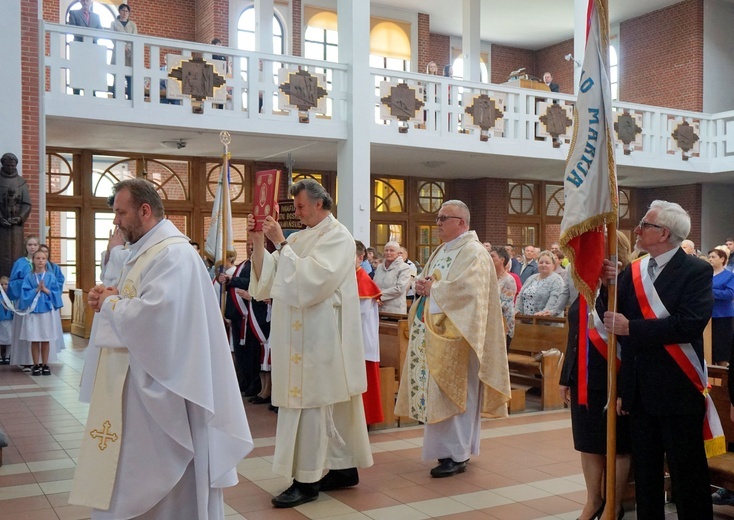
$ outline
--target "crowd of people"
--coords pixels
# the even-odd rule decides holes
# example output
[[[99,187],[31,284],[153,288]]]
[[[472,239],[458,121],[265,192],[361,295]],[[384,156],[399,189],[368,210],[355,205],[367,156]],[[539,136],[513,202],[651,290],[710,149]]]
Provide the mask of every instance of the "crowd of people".
[[[424,423],[423,459],[438,461],[429,474],[440,479],[466,472],[471,456],[480,453],[481,412],[504,417],[511,394],[507,356],[516,320],[526,315],[567,317],[570,331],[558,389],[571,410],[574,448],[580,453],[588,497],[580,518],[624,518],[622,501],[630,467],[634,468],[638,518],[659,518],[663,513],[663,460],[667,461],[679,518],[711,518],[713,503],[733,503],[734,495],[724,489],[711,496],[706,458],[715,429],[707,412],[702,330],[713,316],[714,360],[725,364],[731,357],[734,269],[728,253],[734,244],[712,249],[704,263],[692,243],[683,243],[690,230],[690,217],[678,204],[655,200],[635,230],[635,253],[625,235],[617,233],[618,263],[604,261],[598,298],[586,307],[568,275],[558,243],[545,252],[529,244],[517,258],[512,247],[482,243],[471,229],[469,208],[459,200],[444,201],[435,221],[442,242],[420,270],[410,266],[399,243],[387,242],[380,253],[356,240],[332,214],[332,198],[318,182],[306,178],[291,186],[296,215],[306,228],[286,236],[275,219],[268,217],[257,232],[254,217],[248,217],[247,260],[227,265],[212,280],[197,250],[164,218],[160,196],[147,181],[135,179],[118,182],[110,199],[117,227],[102,258],[102,283],[89,291],[89,305],[96,313],[81,384],[80,400],[92,403],[70,500],[113,516],[166,515],[175,510],[178,518],[221,518],[223,489],[236,483],[235,465],[253,448],[242,400],[269,405],[278,415],[273,470],[293,483],[271,501],[276,508],[290,508],[318,499],[319,493],[359,485],[359,469],[373,465],[367,426],[384,421],[379,380],[379,312],[407,314],[409,343],[394,412]],[[28,366],[33,376],[50,374],[49,364],[59,347],[62,274],[36,236],[30,236],[9,277],[0,278],[4,307],[0,319],[0,361]],[[607,503],[601,490],[606,466],[607,338],[613,333],[618,339],[617,502]],[[117,441],[110,451],[97,449],[102,424]],[[617,308],[607,309],[607,289],[616,278]],[[223,317],[217,302],[217,291],[227,295]],[[130,501],[143,482],[145,499]]]

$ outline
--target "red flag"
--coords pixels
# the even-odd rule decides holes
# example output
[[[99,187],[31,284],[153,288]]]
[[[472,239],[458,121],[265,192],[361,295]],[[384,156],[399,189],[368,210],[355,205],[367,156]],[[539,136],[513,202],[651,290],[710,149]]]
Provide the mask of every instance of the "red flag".
[[[605,253],[604,225],[618,220],[618,202],[614,150],[610,82],[606,71],[604,55],[608,55],[608,34],[601,28],[607,26],[595,0],[590,0],[587,15],[587,36],[586,49],[574,115],[574,134],[564,176],[564,215],[561,227],[560,245],[570,261],[572,280],[591,308],[595,299]]]

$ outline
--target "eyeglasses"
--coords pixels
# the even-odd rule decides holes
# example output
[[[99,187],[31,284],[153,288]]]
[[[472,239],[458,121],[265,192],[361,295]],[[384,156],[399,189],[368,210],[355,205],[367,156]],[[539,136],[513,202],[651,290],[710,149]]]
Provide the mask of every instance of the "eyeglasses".
[[[641,229],[651,228],[664,229],[664,226],[662,226],[652,223],[641,220],[637,226]]]
[[[463,217],[453,216],[444,215],[440,215],[436,217],[436,222],[442,222],[442,223],[449,219],[456,219],[463,220]]]

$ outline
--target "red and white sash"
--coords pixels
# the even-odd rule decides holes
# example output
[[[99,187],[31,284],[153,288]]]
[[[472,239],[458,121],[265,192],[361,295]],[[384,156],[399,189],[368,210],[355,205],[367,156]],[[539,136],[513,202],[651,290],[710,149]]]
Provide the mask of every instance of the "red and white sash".
[[[608,336],[603,324],[603,321],[594,307],[588,312],[586,303],[583,295],[579,295],[580,300],[579,313],[579,343],[577,351],[578,385],[578,405],[588,405],[588,369],[589,349],[593,346],[607,362],[608,353],[607,344]],[[621,362],[621,355],[619,346],[617,343],[617,370],[619,370]],[[593,323],[589,328],[589,321]]]
[[[687,343],[664,345],[667,351],[698,391],[704,395],[706,400],[706,415],[704,419],[704,441],[707,458],[709,458],[726,452],[726,443],[721,423],[708,389],[708,381],[707,370],[705,360],[702,366],[691,344]],[[641,310],[645,319],[664,319],[670,316],[658,294],[648,273],[648,266],[650,257],[649,255],[631,264],[634,289]]]

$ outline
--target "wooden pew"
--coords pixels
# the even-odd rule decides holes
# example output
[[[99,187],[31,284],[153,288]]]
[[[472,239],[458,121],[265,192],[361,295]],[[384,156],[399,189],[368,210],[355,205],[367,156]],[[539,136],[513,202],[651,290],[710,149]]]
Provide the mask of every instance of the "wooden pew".
[[[408,418],[396,417],[394,413],[395,401],[402,371],[402,366],[407,352],[409,331],[407,319],[407,315],[402,314],[380,313],[379,337],[380,349],[380,368],[381,400],[385,422],[371,426],[375,429],[391,428],[396,426],[416,423]]]
[[[710,387],[710,394],[717,410],[724,432],[727,444],[727,453],[708,459],[711,485],[734,491],[734,444],[734,424],[730,419],[730,401],[728,391],[728,368],[717,366],[709,366],[708,371]]]
[[[566,318],[516,315],[515,333],[511,343],[508,358],[511,382],[515,385],[525,385],[541,389],[541,401],[543,410],[550,410],[563,408],[564,404],[560,396],[558,388],[563,358],[566,348],[568,332],[568,326]]]

